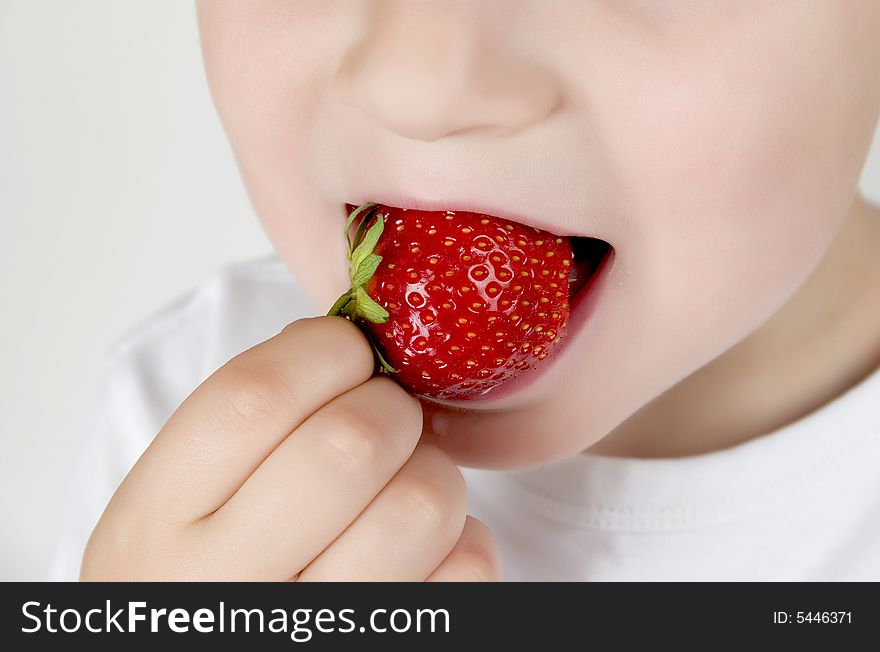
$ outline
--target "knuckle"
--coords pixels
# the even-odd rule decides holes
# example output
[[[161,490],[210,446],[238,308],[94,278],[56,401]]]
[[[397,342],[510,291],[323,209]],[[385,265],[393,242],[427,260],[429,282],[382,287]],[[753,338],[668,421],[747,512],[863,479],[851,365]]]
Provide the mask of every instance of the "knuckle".
[[[430,458],[417,469],[400,471],[393,485],[407,522],[420,529],[435,531],[459,531],[465,519],[466,505],[464,480],[459,470],[445,455],[436,449],[430,451],[422,445],[419,449],[419,455],[424,463],[426,457]]]
[[[402,506],[401,510],[403,518],[413,527],[420,530],[438,531],[447,529],[453,522],[456,510],[455,502],[449,492],[435,479],[409,473],[399,475],[399,480],[395,489],[397,493],[397,498]]]
[[[318,438],[319,448],[318,452],[329,464],[343,467],[350,472],[363,472],[377,465],[388,447],[388,438],[385,426],[369,414],[345,409],[340,409],[332,415],[324,436]]]
[[[413,447],[415,442],[421,434],[423,422],[421,405],[418,400],[409,394],[397,383],[386,376],[374,376],[364,385],[377,395],[369,399],[371,403],[377,405],[384,405],[383,412],[390,416],[389,421],[403,437],[413,437]]]
[[[285,417],[294,413],[297,405],[296,396],[278,372],[271,368],[259,369],[237,361],[228,369],[226,393],[227,416],[236,426],[257,429],[278,418]]]
[[[320,438],[323,454],[329,457],[332,463],[341,464],[351,471],[363,471],[380,466],[387,466],[382,460],[402,462],[415,446],[421,431],[421,417],[419,404],[394,382],[386,378],[374,377],[343,397],[336,406],[328,408],[329,412],[325,435]]]

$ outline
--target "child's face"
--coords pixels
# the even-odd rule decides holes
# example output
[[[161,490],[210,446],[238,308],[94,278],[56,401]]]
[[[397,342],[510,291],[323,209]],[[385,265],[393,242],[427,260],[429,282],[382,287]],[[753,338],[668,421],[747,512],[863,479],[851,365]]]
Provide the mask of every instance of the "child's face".
[[[568,455],[589,446],[653,398],[748,335],[778,310],[820,261],[852,200],[880,106],[880,4],[874,0],[659,0],[310,1],[230,0],[198,3],[207,72],[214,97],[256,210],[276,248],[318,306],[329,306],[348,285],[342,230],[344,202],[423,200],[453,209],[476,205],[495,215],[516,214],[549,231],[599,237],[615,246],[615,259],[593,313],[582,328],[569,331],[566,351],[536,381],[514,394],[461,412],[441,408],[425,411],[450,451],[465,463],[487,466],[524,466]]]

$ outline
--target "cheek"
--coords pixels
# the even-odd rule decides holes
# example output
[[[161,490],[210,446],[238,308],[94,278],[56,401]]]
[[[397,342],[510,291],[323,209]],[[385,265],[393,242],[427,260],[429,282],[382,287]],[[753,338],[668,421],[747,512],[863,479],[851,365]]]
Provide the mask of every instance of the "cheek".
[[[628,28],[597,16],[591,25],[598,49],[585,57],[583,40],[560,40],[562,60],[584,63],[570,75],[590,82],[572,82],[590,130],[600,136],[601,150],[589,153],[608,161],[621,214],[616,288],[574,350],[575,358],[559,368],[556,387],[574,388],[514,415],[485,415],[467,431],[472,438],[449,436],[442,439],[466,463],[512,466],[563,456],[589,446],[657,395],[743,339],[778,309],[805,279],[829,245],[851,200],[877,117],[877,86],[864,83],[880,74],[880,57],[867,57],[864,52],[877,51],[877,10],[867,22],[843,14],[856,4],[816,1],[809,12],[792,11],[796,3],[761,3],[762,16],[710,16],[681,26],[648,27],[628,40],[619,38]]]
[[[704,363],[746,335],[779,308],[815,266],[829,244],[852,198],[876,119],[876,101],[862,50],[867,37],[839,4],[816,3],[816,11],[794,12],[784,3],[769,3],[758,14],[725,16],[724,25],[692,24],[655,42],[656,50],[632,52],[634,73],[618,79],[615,103],[600,108],[599,114],[608,116],[605,129],[631,217],[621,250],[632,278],[630,299],[642,314],[651,315],[655,336],[666,344],[655,354],[689,364]],[[690,357],[668,345],[671,341],[687,347]]]
[[[329,75],[343,52],[334,46],[334,35],[345,29],[348,19],[340,2],[315,3],[303,9],[300,3],[247,2],[203,3],[199,16],[206,72],[217,110],[232,147],[242,177],[255,210],[277,252],[305,288],[316,307],[330,306],[347,284],[341,206],[328,203],[315,189],[315,153],[322,149],[311,136]]]

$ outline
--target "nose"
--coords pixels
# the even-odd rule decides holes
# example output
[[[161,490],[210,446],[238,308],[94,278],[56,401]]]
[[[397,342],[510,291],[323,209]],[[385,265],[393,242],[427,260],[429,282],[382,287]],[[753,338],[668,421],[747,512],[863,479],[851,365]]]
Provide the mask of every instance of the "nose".
[[[370,6],[365,33],[345,54],[334,80],[336,94],[345,103],[361,110],[383,127],[404,137],[431,142],[457,134],[483,132],[506,136],[540,122],[555,110],[561,99],[561,87],[548,69],[518,52],[514,43],[504,39],[496,13],[516,12],[516,4],[505,2],[499,5],[485,0],[379,0]]]

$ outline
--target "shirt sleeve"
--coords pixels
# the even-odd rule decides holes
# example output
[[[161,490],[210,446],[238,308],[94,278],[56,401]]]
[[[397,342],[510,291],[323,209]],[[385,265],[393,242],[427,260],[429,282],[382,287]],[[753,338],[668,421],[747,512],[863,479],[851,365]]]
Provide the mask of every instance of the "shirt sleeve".
[[[102,386],[87,418],[68,491],[60,536],[49,568],[48,579],[52,581],[72,581],[78,579],[82,556],[89,537],[114,492],[161,426],[156,414],[154,398],[132,359],[111,357],[104,369]]]
[[[203,284],[130,332],[112,348],[103,372],[103,380],[83,429],[68,491],[60,535],[47,577],[51,580],[77,580],[86,542],[115,490],[172,413],[204,379],[234,355],[274,335],[290,320],[316,312],[277,257],[222,269]]]

